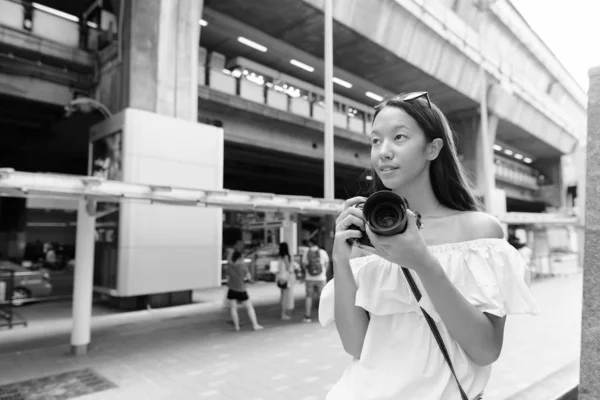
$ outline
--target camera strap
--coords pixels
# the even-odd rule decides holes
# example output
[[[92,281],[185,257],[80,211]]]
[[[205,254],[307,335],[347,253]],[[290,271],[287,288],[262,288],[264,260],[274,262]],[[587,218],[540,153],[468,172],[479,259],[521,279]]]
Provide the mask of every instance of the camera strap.
[[[460,383],[457,377],[448,353],[442,338],[437,327],[435,323],[429,314],[421,307],[422,312],[439,347],[455,379],[459,389],[461,396],[462,400],[469,400]],[[422,296],[412,276],[409,271],[405,267],[401,267],[403,272],[416,299],[419,302]]]

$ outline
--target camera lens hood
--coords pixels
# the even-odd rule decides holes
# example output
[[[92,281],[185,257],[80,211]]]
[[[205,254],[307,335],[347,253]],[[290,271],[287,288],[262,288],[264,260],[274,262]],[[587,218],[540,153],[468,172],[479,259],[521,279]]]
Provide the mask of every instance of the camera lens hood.
[[[408,206],[407,201],[402,197],[391,191],[380,191],[371,195],[366,201],[363,206],[363,213],[365,220],[368,224],[370,229],[376,234],[384,236],[390,236],[404,232],[407,227],[408,216],[407,212]]]

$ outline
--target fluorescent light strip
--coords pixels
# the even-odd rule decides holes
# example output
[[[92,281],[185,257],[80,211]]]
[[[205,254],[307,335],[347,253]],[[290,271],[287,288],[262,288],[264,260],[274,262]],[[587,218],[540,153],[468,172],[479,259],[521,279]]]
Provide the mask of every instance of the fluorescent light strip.
[[[368,91],[364,94],[368,97],[375,100],[380,102],[383,101],[383,97],[372,92]]]
[[[523,160],[524,162],[530,164],[528,163],[532,163],[532,159],[528,158],[529,157],[525,157]]]
[[[333,79],[334,84],[335,83],[336,83],[341,86],[345,87],[349,89],[352,88],[353,85],[350,83],[339,78],[335,77]]]
[[[524,158],[523,155],[522,155],[518,153],[516,153],[515,155],[514,153],[514,158],[519,159],[517,160],[522,160]]]
[[[42,5],[38,3],[32,3],[32,4],[34,8],[59,17],[75,22],[79,22],[79,18],[75,16],[55,9]]]
[[[495,144],[493,145],[493,149],[497,151],[501,151],[502,149],[503,148],[499,145]]]
[[[509,149],[505,149],[504,152],[505,154],[511,156],[509,155],[513,155],[513,151]]]
[[[309,72],[313,72],[314,70],[314,68],[308,65],[294,59],[291,59],[290,62],[293,65]]]
[[[267,47],[266,47],[248,39],[244,37],[241,36],[237,38],[239,42],[257,50],[262,52],[266,52],[267,51]]]
[[[199,20],[199,25],[204,26],[202,27],[206,27],[208,25],[207,21],[206,21],[202,19]]]

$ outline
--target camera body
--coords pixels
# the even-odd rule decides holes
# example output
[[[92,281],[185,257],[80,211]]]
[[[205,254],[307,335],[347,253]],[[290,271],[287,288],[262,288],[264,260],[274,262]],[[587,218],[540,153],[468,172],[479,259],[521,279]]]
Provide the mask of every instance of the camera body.
[[[383,190],[375,193],[368,197],[364,203],[359,203],[353,207],[362,209],[364,221],[369,227],[373,233],[383,236],[391,236],[405,232],[408,225],[408,213],[409,205],[408,201],[404,198],[391,191]],[[363,237],[356,239],[348,239],[348,243],[352,245],[356,243],[366,246],[373,247],[365,231]],[[417,220],[417,226],[420,230],[422,226],[420,215],[416,212]],[[361,230],[358,226],[352,225],[349,229]]]

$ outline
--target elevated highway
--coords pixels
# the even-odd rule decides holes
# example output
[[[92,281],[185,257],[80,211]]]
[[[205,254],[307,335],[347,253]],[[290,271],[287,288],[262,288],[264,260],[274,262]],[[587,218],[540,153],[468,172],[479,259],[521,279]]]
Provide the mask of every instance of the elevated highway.
[[[572,152],[585,135],[585,93],[507,0],[498,0],[487,13],[479,12],[470,0],[334,0],[334,48],[335,76],[342,82],[334,86],[343,114],[350,108],[358,111],[362,122],[350,118],[336,126],[336,162],[350,182],[369,164],[366,154],[370,107],[377,103],[377,98],[405,91],[426,90],[449,117],[459,136],[459,145],[468,165],[476,174],[477,164],[470,142],[475,142],[479,124],[480,81],[477,74],[480,63],[485,68],[487,79],[487,100],[491,117],[491,138],[498,148],[498,155],[519,163],[523,158],[548,177],[555,174],[561,156]],[[224,125],[226,142],[234,146],[228,154],[237,154],[239,148],[274,150],[306,159],[316,177],[322,157],[322,121],[315,112],[323,79],[323,0],[264,0],[253,2],[241,0],[205,0],[203,11],[200,44],[206,51],[199,62],[199,118]],[[25,29],[23,6],[12,0],[0,0],[5,11],[0,19],[0,101],[7,106],[0,111],[0,122],[4,131],[27,132],[16,135],[3,135],[4,148],[36,147],[30,139],[42,131],[68,130],[52,136],[57,150],[68,152],[70,137],[82,135],[73,131],[85,129],[85,121],[63,122],[62,106],[77,96],[92,96],[117,90],[121,84],[118,79],[102,84],[101,79],[119,60],[119,42],[114,40],[100,45],[107,32],[105,27],[79,18],[89,4],[70,1],[41,1],[35,4],[47,5],[69,14],[61,17],[40,8],[33,9],[32,29]],[[215,61],[221,53],[227,61],[241,56],[298,81],[298,85],[315,85],[307,91],[312,97],[309,114],[300,116],[289,109],[274,109],[266,97],[262,103],[247,98],[238,90],[226,90],[210,77],[227,66]],[[236,40],[241,36],[248,37],[264,46],[269,51],[258,51]],[[310,72],[289,63],[292,58],[312,67]],[[82,173],[84,154],[80,154],[78,173]],[[112,15],[118,14],[118,1],[112,3]],[[531,200],[537,197],[526,193],[521,199]],[[48,139],[40,146],[39,153],[46,149]],[[524,191],[513,190],[515,197]]]

